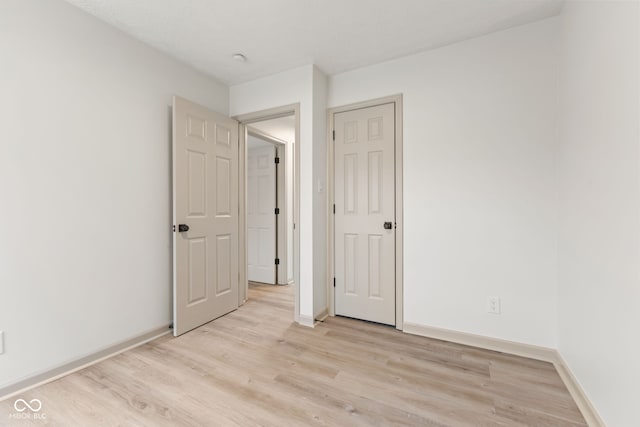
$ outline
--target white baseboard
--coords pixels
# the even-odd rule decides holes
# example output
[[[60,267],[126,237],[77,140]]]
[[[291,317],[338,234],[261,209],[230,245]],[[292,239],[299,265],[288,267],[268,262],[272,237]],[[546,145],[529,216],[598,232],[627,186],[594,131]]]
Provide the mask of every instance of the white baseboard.
[[[589,427],[606,427],[592,403],[560,354],[556,349],[526,344],[490,337],[412,323],[404,322],[403,332],[407,333],[451,342],[515,355],[552,363],[579,408]]]
[[[297,320],[298,323],[303,326],[311,327],[315,327],[315,323],[314,319],[310,316],[302,315],[300,315]]]
[[[326,308],[323,310],[317,315],[315,317],[316,320],[321,322],[325,320],[329,315],[329,311],[328,308]]]
[[[53,381],[126,351],[132,349],[169,333],[172,331],[168,324],[164,326],[147,332],[127,340],[105,348],[99,351],[71,361],[39,373],[35,374],[6,386],[0,387],[0,401],[2,401],[36,387]]]
[[[570,393],[574,399],[585,419],[590,427],[605,427],[605,424],[598,412],[591,402],[577,379],[560,353],[556,350],[557,359],[554,363],[555,367]]]
[[[520,356],[548,362],[554,363],[556,359],[556,350],[551,348],[531,345],[495,338],[440,328],[404,322],[403,332],[462,344]]]

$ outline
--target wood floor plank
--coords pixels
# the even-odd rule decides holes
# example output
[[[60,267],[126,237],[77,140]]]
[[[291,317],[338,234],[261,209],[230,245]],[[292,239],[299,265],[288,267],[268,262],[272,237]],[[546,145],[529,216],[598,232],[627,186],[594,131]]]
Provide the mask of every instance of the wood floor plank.
[[[293,287],[250,284],[248,302],[235,311],[177,338],[166,336],[0,403],[0,426],[308,426],[484,426],[535,427],[558,426],[585,427],[586,423],[552,364],[502,353],[402,333],[390,327],[341,317],[329,318],[310,329],[293,322]],[[41,400],[46,419],[16,419],[13,403],[17,398]]]

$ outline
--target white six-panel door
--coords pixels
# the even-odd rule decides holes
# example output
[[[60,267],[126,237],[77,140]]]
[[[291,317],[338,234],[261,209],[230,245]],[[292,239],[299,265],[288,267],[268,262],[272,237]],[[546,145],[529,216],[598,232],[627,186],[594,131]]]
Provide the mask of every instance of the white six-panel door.
[[[394,103],[334,114],[335,138],[334,147],[335,193],[335,257],[334,264],[336,281],[335,296],[335,314],[392,325],[395,325],[395,153],[395,116]]]
[[[234,120],[181,98],[174,96],[173,109],[173,199],[175,231],[174,236],[174,335],[179,335],[238,308],[238,123]]]
[[[247,160],[247,218],[248,240],[248,280],[270,284],[276,284],[276,268],[275,264],[276,252],[276,167],[275,163],[276,147],[265,142],[263,146],[249,146]]]

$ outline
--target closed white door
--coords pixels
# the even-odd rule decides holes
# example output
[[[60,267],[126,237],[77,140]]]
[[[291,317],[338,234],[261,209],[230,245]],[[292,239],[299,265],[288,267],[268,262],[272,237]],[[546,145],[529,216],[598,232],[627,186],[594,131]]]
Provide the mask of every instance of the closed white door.
[[[174,97],[173,108],[173,182],[174,234],[174,335],[177,336],[238,308],[238,227],[238,123],[230,118],[178,97]]]
[[[276,225],[277,217],[275,213],[276,205],[276,147],[266,142],[260,143],[258,139],[250,136],[249,140],[247,160],[247,218],[248,240],[248,280],[270,284],[276,284]]]
[[[334,116],[335,139],[334,143],[335,187],[335,310],[336,314],[395,326],[395,124],[394,103],[338,113]]]

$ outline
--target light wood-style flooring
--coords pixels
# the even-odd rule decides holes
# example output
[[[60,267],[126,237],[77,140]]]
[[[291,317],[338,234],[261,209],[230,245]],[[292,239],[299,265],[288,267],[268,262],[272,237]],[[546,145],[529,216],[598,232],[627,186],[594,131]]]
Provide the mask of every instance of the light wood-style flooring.
[[[177,338],[167,336],[0,403],[0,425],[101,426],[494,426],[586,426],[585,421],[554,368],[551,364],[499,353],[401,333],[393,328],[345,318],[330,318],[311,329],[292,322],[293,290],[289,287],[264,285],[250,287],[250,300],[238,310]],[[16,398],[40,399],[45,420],[18,420],[9,418]]]

